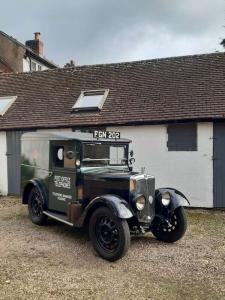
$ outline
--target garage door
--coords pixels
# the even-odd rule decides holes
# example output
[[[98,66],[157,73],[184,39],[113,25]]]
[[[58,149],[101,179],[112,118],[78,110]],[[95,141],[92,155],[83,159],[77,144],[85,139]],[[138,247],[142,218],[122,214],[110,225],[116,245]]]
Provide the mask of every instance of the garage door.
[[[23,132],[21,131],[9,131],[11,132],[7,132],[7,153],[8,173],[8,194],[11,195],[19,195],[20,193],[20,170],[21,144],[20,139]]]
[[[214,142],[213,157],[213,177],[214,197],[214,207],[219,208],[224,208],[225,206],[225,123],[214,123],[214,134],[213,138]]]

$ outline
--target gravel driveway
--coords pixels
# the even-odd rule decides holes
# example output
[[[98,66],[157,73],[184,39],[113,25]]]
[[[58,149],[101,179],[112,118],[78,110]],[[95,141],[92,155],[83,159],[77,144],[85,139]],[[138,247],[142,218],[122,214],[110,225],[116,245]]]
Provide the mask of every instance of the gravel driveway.
[[[32,224],[27,215],[27,208],[21,205],[18,199],[8,198],[0,198],[0,299],[115,299],[214,299],[225,299],[225,212],[192,210],[188,212],[189,223],[188,232],[182,240],[174,244],[166,244],[155,240],[151,234],[141,237],[133,237],[128,255],[115,263],[106,262],[97,256],[93,250],[90,242],[84,232],[65,226],[54,221],[50,221],[46,227],[39,227]]]

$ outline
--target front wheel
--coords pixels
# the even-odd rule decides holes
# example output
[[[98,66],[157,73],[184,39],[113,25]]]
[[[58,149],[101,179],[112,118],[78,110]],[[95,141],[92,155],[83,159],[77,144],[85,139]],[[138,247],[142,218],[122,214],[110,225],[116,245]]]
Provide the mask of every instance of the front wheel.
[[[182,237],[185,233],[187,228],[187,219],[186,214],[183,207],[179,207],[177,208],[176,208],[171,217],[168,221],[170,221],[168,223],[162,222],[160,221],[155,223],[152,229],[152,232],[157,239],[165,242],[172,243],[182,238]]]
[[[128,249],[130,244],[130,233],[128,224],[126,220],[120,219],[115,216],[111,211],[111,210],[106,207],[97,208],[92,215],[89,224],[89,233],[93,246],[98,254],[103,258],[110,261],[114,261],[124,256]]]

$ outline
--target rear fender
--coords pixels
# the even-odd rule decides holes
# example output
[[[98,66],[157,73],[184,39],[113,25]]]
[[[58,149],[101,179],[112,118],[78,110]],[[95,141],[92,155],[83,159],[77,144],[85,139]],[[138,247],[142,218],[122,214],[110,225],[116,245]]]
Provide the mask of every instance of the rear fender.
[[[44,205],[47,206],[48,196],[46,188],[44,184],[38,179],[33,179],[28,181],[23,190],[22,197],[22,204],[28,204],[28,202],[29,194],[33,187],[36,187],[38,190],[42,198],[43,202]]]

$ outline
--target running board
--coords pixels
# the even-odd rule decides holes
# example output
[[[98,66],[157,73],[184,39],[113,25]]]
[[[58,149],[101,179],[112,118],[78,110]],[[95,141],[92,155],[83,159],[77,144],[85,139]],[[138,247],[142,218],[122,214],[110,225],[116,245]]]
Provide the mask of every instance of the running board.
[[[68,221],[67,222],[67,217],[68,216],[57,213],[47,211],[43,211],[43,215],[44,214],[49,217],[56,220],[66,224],[70,226],[74,226],[74,224]]]

